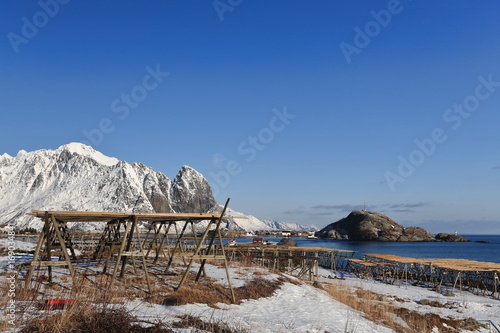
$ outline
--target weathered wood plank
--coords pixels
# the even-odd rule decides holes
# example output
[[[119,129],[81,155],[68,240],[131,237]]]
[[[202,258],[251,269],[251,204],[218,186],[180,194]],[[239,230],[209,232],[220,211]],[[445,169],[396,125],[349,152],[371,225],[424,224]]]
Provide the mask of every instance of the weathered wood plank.
[[[192,220],[198,222],[204,220],[217,219],[221,217],[217,214],[203,213],[138,213],[116,212],[96,212],[74,211],[52,211],[32,210],[31,213],[27,213],[27,215],[35,216],[39,218],[44,219],[47,213],[59,220],[70,222],[106,222],[115,219],[123,219],[121,218],[131,219],[134,215],[138,221],[179,221]],[[240,217],[224,216],[224,218],[248,218],[246,217]]]
[[[69,264],[65,261],[61,261],[57,260],[59,261],[33,261],[31,262],[31,266],[39,266],[37,265],[44,266],[54,266],[67,265]]]

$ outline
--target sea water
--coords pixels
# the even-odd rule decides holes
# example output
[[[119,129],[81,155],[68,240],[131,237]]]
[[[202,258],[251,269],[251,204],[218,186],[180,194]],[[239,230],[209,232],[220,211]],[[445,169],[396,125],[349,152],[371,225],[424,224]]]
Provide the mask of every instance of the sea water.
[[[500,235],[462,235],[472,241],[470,242],[383,242],[361,241],[341,241],[321,239],[310,239],[298,237],[291,237],[297,242],[297,246],[331,248],[356,251],[354,258],[363,258],[363,254],[391,254],[401,256],[419,258],[448,258],[465,259],[500,263]],[[282,237],[265,237],[265,240],[276,242]],[[240,238],[236,242],[251,242],[253,238]],[[476,241],[486,241],[489,243],[480,243]]]

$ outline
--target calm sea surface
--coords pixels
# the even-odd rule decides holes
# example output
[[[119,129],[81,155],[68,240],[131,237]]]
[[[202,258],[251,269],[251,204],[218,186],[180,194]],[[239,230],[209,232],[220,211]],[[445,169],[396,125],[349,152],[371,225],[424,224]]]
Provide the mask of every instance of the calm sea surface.
[[[355,258],[362,258],[364,254],[390,254],[409,257],[422,258],[454,258],[493,262],[500,263],[500,235],[462,235],[473,242],[464,243],[442,242],[370,242],[348,241],[339,241],[318,239],[292,238],[298,243],[297,246],[314,247],[332,248],[356,251]],[[282,237],[265,237],[266,240],[277,242]],[[252,241],[252,238],[241,238],[236,241],[243,243]],[[476,243],[480,240],[488,241],[490,243]]]

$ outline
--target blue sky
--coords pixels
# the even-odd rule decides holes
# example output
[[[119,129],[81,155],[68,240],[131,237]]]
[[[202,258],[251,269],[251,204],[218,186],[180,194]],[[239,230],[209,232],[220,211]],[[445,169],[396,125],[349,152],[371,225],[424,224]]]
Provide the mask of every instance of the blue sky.
[[[500,233],[499,181],[500,177],[500,42],[499,2],[493,1],[325,1],[255,1],[243,0],[197,1],[88,1],[64,0],[19,1],[11,0],[0,3],[0,81],[1,97],[0,153],[16,155],[19,150],[53,149],[70,142],[86,142],[105,154],[131,162],[142,162],[173,178],[182,165],[189,165],[205,175],[214,188],[219,203],[231,196],[233,209],[262,218],[322,226],[346,216],[349,211],[363,207],[384,213],[406,226],[417,225],[435,232]]]

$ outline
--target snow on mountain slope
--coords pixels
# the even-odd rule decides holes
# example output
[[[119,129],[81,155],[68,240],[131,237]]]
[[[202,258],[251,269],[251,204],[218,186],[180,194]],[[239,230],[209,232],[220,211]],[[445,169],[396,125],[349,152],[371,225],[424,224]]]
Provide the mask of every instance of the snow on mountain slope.
[[[125,212],[208,212],[222,211],[222,207],[215,202],[210,185],[203,175],[189,166],[182,166],[173,181],[163,174],[141,163],[130,163],[106,156],[90,147],[80,143],[71,143],[62,146],[55,150],[41,150],[30,152],[22,150],[14,157],[7,154],[0,155],[0,223],[14,223],[18,228],[33,227],[40,229],[42,225],[41,221],[25,214],[33,210],[69,210],[92,211]],[[311,227],[272,221],[262,221],[251,215],[246,219],[230,219],[226,225],[232,229],[251,232],[258,230],[284,229],[289,230],[310,229]],[[87,224],[79,223],[75,227],[88,230],[103,226],[96,224]],[[226,215],[245,216],[228,208]]]
[[[112,157],[108,157],[88,146],[78,143],[71,143],[54,150],[40,150],[32,152],[20,151],[15,158],[3,153],[0,157],[0,220],[3,224],[12,222],[20,228],[31,226],[41,228],[40,222],[25,214],[32,209],[45,210],[121,211],[130,212],[206,212],[216,206],[209,184],[201,174],[187,166],[183,166],[173,182],[162,173],[140,163],[130,164]]]
[[[285,222],[280,222],[275,220],[269,219],[265,219],[261,221],[272,229],[277,230],[318,230],[320,229],[313,225],[305,225],[293,223]]]
[[[109,157],[104,155],[100,152],[95,150],[91,147],[78,143],[70,143],[59,148],[60,149],[62,148],[79,155],[89,157],[93,159],[97,162],[104,165],[111,166],[116,165],[119,161],[117,158]]]
[[[292,223],[280,222],[269,219],[265,220],[260,220],[252,215],[248,215],[235,211],[229,207],[226,211],[225,215],[237,217],[245,217],[247,218],[229,219],[227,221],[226,228],[236,230],[250,232],[260,231],[265,230],[318,230],[318,228],[312,225],[300,225]],[[219,212],[222,211],[223,206],[219,206],[217,211]]]
[[[235,211],[228,207],[225,214],[227,216],[242,217],[246,218],[231,219],[225,220],[227,223],[226,228],[239,231],[246,232],[254,232],[260,230],[272,230],[260,220],[255,217],[251,215],[246,215],[242,213]],[[219,210],[217,211],[222,211],[223,206],[219,206]]]

